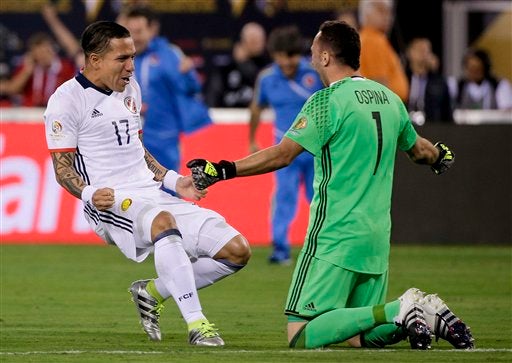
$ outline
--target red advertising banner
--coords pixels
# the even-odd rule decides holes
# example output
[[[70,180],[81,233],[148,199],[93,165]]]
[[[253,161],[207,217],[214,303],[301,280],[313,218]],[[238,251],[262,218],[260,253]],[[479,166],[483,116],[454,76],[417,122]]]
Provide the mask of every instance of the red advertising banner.
[[[0,130],[0,235],[1,243],[62,243],[69,244],[92,243],[103,243],[91,230],[83,215],[82,202],[72,196],[56,183],[50,156],[47,149],[42,121],[38,123],[11,122],[3,117]],[[248,178],[239,178],[220,183],[210,188],[207,198],[200,202],[201,206],[215,210],[221,214],[253,244],[268,244],[270,240],[270,214],[273,183],[273,174],[267,174]],[[248,128],[246,124],[221,121],[194,134],[183,136],[183,163],[192,158],[202,157],[214,160],[240,158],[248,154]],[[293,243],[302,243],[306,228],[308,206],[303,196],[301,196],[298,215],[292,226],[290,238]],[[272,143],[271,126],[267,123],[263,123],[259,137],[261,146],[268,146]],[[182,167],[181,173],[188,174],[187,168]]]

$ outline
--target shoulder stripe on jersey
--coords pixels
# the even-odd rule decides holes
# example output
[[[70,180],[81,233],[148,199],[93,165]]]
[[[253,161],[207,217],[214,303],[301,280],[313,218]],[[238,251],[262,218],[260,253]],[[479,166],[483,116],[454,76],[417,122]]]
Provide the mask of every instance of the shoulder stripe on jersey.
[[[286,308],[286,313],[298,314],[297,304],[298,304],[300,295],[305,283],[310,264],[316,253],[318,238],[326,217],[327,201],[327,187],[331,179],[332,173],[332,165],[329,144],[328,144],[322,148],[322,167],[323,173],[322,180],[319,187],[319,193],[320,201],[317,207],[315,218],[307,241],[304,256],[298,269],[298,274],[294,285],[292,289],[288,306]]]
[[[72,152],[76,151],[76,148],[64,148],[60,149],[49,149],[49,152],[52,153],[68,152]]]
[[[109,224],[113,225],[126,231],[133,234],[133,222],[129,219],[115,214],[109,211],[99,211],[93,208],[87,203],[84,208],[88,215],[94,220],[98,219],[103,222]]]
[[[82,178],[86,183],[88,185],[90,185],[90,179],[89,179],[85,164],[83,157],[83,156],[80,152],[79,148],[77,148],[76,151],[75,155],[75,159],[73,165],[76,171]]]

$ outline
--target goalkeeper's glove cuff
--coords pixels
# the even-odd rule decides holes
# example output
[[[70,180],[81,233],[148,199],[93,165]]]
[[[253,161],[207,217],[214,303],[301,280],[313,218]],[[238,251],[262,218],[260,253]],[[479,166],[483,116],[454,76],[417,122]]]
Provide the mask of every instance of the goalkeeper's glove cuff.
[[[173,191],[176,192],[176,186],[178,179],[182,177],[183,176],[179,174],[173,170],[168,170],[165,175],[163,179],[162,183],[165,188]]]
[[[220,172],[219,178],[224,180],[231,179],[236,177],[236,166],[234,162],[225,160],[221,160],[218,164],[221,170],[217,170]]]

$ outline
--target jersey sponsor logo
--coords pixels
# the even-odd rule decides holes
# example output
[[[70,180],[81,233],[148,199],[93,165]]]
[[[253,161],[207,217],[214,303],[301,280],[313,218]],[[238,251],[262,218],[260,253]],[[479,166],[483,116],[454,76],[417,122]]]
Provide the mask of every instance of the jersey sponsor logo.
[[[103,113],[102,113],[96,109],[93,109],[92,113],[91,114],[91,118],[100,117],[98,116],[103,116]]]
[[[295,130],[298,130],[306,128],[307,124],[307,120],[306,117],[301,117],[293,126],[292,128]]]
[[[63,128],[62,124],[58,120],[54,120],[52,123],[52,132],[55,134],[59,134],[61,133]]]
[[[133,97],[129,96],[124,99],[124,104],[127,109],[134,114],[138,113],[137,112],[137,109],[135,100]]]
[[[129,198],[127,198],[123,200],[121,204],[121,210],[123,211],[127,211],[131,205],[132,204],[132,200]]]

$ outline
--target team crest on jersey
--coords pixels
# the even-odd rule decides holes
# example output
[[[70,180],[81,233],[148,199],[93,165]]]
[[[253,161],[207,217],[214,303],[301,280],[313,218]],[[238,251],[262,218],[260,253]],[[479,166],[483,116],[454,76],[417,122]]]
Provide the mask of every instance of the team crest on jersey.
[[[307,75],[303,76],[302,81],[301,80],[302,85],[308,88],[312,88],[315,82],[315,78],[310,74],[305,74]]]
[[[129,96],[124,99],[124,104],[129,111],[135,114],[137,113],[137,108],[136,103],[134,98],[130,96]]]
[[[301,117],[293,126],[292,128],[295,130],[297,130],[304,129],[307,125],[307,119],[305,117]]]
[[[52,130],[54,134],[59,134],[61,133],[63,128],[61,123],[57,120],[54,120],[52,124]]]

